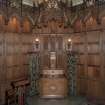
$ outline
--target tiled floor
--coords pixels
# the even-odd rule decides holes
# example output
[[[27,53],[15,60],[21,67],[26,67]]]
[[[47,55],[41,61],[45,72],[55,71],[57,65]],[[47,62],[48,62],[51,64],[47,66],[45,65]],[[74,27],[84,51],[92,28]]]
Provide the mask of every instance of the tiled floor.
[[[27,99],[28,105],[88,105],[85,103],[87,103],[85,99],[80,97],[71,97],[63,99],[42,99],[35,96],[34,97],[30,97]]]

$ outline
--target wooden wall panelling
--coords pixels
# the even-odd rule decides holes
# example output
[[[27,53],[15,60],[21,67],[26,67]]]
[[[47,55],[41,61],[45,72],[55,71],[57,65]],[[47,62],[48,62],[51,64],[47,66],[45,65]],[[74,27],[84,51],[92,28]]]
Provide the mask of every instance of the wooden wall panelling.
[[[88,84],[89,86],[87,91],[88,91],[88,96],[92,98],[96,98],[96,99],[99,99],[100,98],[100,94],[103,93],[101,92],[101,89],[100,87],[101,85],[99,80],[88,80]],[[101,92],[101,93],[100,92]]]
[[[20,43],[25,44],[32,44],[33,40],[34,42],[33,35],[31,34],[21,34],[21,40],[22,42]]]
[[[86,87],[87,84],[87,80],[84,78],[87,78],[87,70],[85,66],[86,64],[86,53],[85,55],[86,49],[86,44],[85,46],[86,42],[86,37],[85,39],[86,35],[85,33],[77,33],[79,34],[74,34],[74,37],[72,38],[73,42],[73,50],[77,52],[78,56],[78,60],[77,71],[77,94],[82,95],[86,95],[86,91],[87,85]]]
[[[59,51],[60,54],[63,50],[63,37],[58,34],[56,34],[56,50]]]
[[[86,30],[93,30],[98,28],[97,22],[95,18],[91,16],[87,21],[86,24]]]
[[[73,39],[73,43],[77,44],[80,43],[84,43],[84,35],[80,33],[76,33],[71,35],[74,35]]]
[[[105,52],[104,47],[105,49],[105,42],[104,44],[105,40],[105,34],[104,36],[105,31],[101,30],[103,31],[100,31],[100,55],[101,59],[100,72],[100,76],[101,76],[100,80],[101,84],[101,88],[102,92],[100,93],[103,93],[101,97],[104,98],[105,101],[105,89],[104,91],[105,87]]]
[[[79,34],[81,33],[77,34],[73,34],[76,36],[72,38],[73,44],[73,51],[75,51],[79,53],[82,53],[83,55],[84,51],[84,43],[83,45],[84,41],[84,37],[85,36],[81,35],[83,33]]]
[[[0,41],[1,45],[0,43],[1,50],[0,48],[1,52],[0,50],[1,54],[1,61],[2,59],[1,63],[0,76],[0,86],[1,84],[0,89],[0,94],[1,104],[4,104],[5,99],[4,96],[5,96],[6,84],[7,83],[6,80],[6,52],[5,54],[6,46],[5,38],[5,34],[6,33],[2,32],[0,34]]]
[[[62,23],[61,22],[61,27],[59,23],[57,27],[57,31],[58,33],[62,33],[62,32],[64,29],[64,27]]]
[[[22,75],[20,70],[19,66],[11,66],[13,67],[8,67],[7,69],[7,73],[6,78],[7,76],[8,84],[9,86],[6,87],[10,87],[10,82],[16,79],[21,78],[20,74],[21,75]]]
[[[101,24],[104,29],[105,27],[105,15],[102,19],[102,20]]]
[[[104,70],[104,80],[105,78],[105,33],[104,35],[105,31],[104,30],[103,35],[103,50],[104,54],[103,52],[104,56],[103,60]]]
[[[42,41],[43,45],[43,50],[47,51],[49,48],[49,37],[47,36],[46,35],[43,39],[43,43]]]
[[[87,47],[88,43],[87,38],[87,32],[85,32],[83,33],[84,37],[84,55],[86,60],[88,56],[88,52],[87,49],[88,51]],[[88,75],[86,74],[88,73],[87,66],[88,68],[87,60],[84,61],[84,65],[85,75],[86,73],[84,81],[86,84],[86,89],[85,87],[86,90],[85,91],[87,97],[87,91],[86,91],[88,88],[88,83],[87,79]]]
[[[78,85],[77,91],[77,95],[82,96],[86,96],[87,92],[86,89],[87,91],[87,80],[83,78],[78,78],[77,81],[77,87]]]
[[[100,32],[99,31],[95,31],[93,32],[89,32],[88,34],[88,38],[87,36],[88,40],[88,60],[87,58],[88,62],[88,84],[89,88],[88,86],[88,91],[87,93],[89,97],[100,98],[102,98],[102,90],[103,92],[102,85],[101,73],[102,57],[101,57],[102,55],[100,54],[104,52],[101,50],[102,48],[101,49],[102,45],[102,36]]]
[[[78,67],[77,72],[77,78],[86,78],[87,73],[84,67],[84,64],[80,65],[77,65],[77,69]]]
[[[5,23],[4,19],[4,16],[0,14],[0,30],[3,30],[4,26],[4,21]]]
[[[79,55],[78,53],[78,63],[77,61],[78,64],[83,65],[85,61],[85,55],[80,53]]]
[[[65,66],[64,60],[65,62],[65,57],[63,53],[63,51],[60,55],[60,53],[57,53],[57,57],[56,60],[57,58],[56,63],[57,68],[60,68],[65,69],[65,68],[64,64]]]
[[[5,37],[6,45],[6,59],[7,71],[6,69],[7,73],[7,77],[8,76],[8,72],[13,73],[13,74],[17,73],[16,69],[17,71],[16,67],[20,66],[19,65],[20,60],[19,57],[19,50],[20,52],[19,47],[19,35],[15,33],[6,33],[6,39]],[[9,74],[13,77],[9,77],[11,78],[6,80],[9,82],[12,82],[10,81],[17,78],[15,77],[16,75]],[[15,67],[15,70],[14,68]],[[19,70],[18,71],[19,73]],[[18,74],[17,75],[18,77]]]
[[[24,17],[23,24],[23,28],[22,32],[27,33],[31,32],[32,29],[30,28],[32,28],[31,23],[27,17],[25,19]]]
[[[45,25],[42,29],[42,33],[50,33],[50,29],[47,23],[46,24],[46,28]]]
[[[90,80],[92,80],[97,79],[95,80],[100,79],[100,66],[96,66],[92,65],[90,66],[88,66],[88,79]]]
[[[50,46],[50,51],[55,51],[56,49],[55,45],[56,41],[56,40],[55,36],[50,36],[49,42]]]
[[[94,65],[96,61],[94,60],[95,58],[93,57],[98,56],[96,54],[98,53],[99,56],[99,35],[97,34],[96,33],[97,32],[87,32],[87,53],[88,51],[87,60],[87,73],[88,85],[87,96],[90,97],[95,97],[95,84],[93,84],[97,81],[93,79],[96,79],[96,75],[94,73],[96,72],[97,68],[98,67],[94,67]],[[95,38],[95,33],[96,35],[96,36]],[[97,41],[98,43],[98,44],[96,43]]]
[[[29,60],[30,60],[29,56],[29,52],[32,52],[33,48],[32,49],[33,45],[32,46],[33,42],[33,39],[34,41],[33,36],[32,34],[21,34],[21,40],[20,38],[21,42],[21,46],[20,44],[21,48],[20,54],[21,60],[20,62],[21,66],[21,72],[23,75],[23,77],[27,78],[29,66]]]
[[[29,46],[31,43],[31,37],[28,33],[27,35],[25,34],[21,34],[21,53],[22,55],[27,54],[27,53],[29,50]]]
[[[41,41],[42,45],[43,48],[42,48],[42,52],[41,52],[41,60],[42,60],[41,63],[42,64],[42,70],[43,68],[49,68],[50,67],[50,55],[49,55],[49,51],[50,51],[50,37],[48,36],[43,37],[43,41]],[[42,54],[42,53],[44,53]],[[43,52],[44,51],[44,52]]]
[[[2,43],[3,39],[2,41],[3,37],[1,33],[0,34],[0,105],[1,103],[2,99],[1,101],[2,93],[1,95],[2,89],[1,90],[2,84],[2,76],[3,64],[3,55],[2,57],[3,49],[3,41]],[[1,17],[1,16],[0,15],[0,17]]]
[[[75,23],[73,29],[74,27],[74,31],[77,32],[81,32],[83,28],[82,25],[82,23],[80,19],[78,19]]]
[[[92,54],[97,53],[99,53],[99,44],[88,44],[88,53]]]
[[[99,36],[99,31],[91,31],[86,33],[89,35],[87,37],[88,43],[92,43],[99,42],[100,34]]]
[[[104,66],[103,70],[104,72],[103,79],[104,89],[105,87],[105,80],[104,82],[105,78],[105,33],[104,35],[105,31],[104,30],[103,35],[103,56],[104,54],[103,59],[103,66]],[[103,93],[105,98],[105,91]]]
[[[34,32],[37,33],[42,33],[42,28],[38,26],[39,27],[35,27]]]
[[[100,35],[99,40],[100,50],[99,48],[100,56],[100,60],[101,58],[100,63],[100,76],[99,81],[100,83],[98,91],[98,96],[96,97],[103,99],[103,93],[105,92],[104,89],[105,88],[103,84],[105,83],[103,83],[104,77],[103,73],[104,75],[104,68],[103,59],[104,55],[103,50],[103,32],[101,31],[99,31],[99,37]],[[101,90],[101,91],[100,92],[100,90]]]
[[[21,65],[28,65],[29,63],[29,55],[27,54],[22,54],[21,57]]]
[[[87,62],[88,60],[88,65],[99,66],[101,65],[101,59],[99,54],[90,54],[89,56],[88,54]]]
[[[17,32],[17,33],[21,31],[20,22],[19,18],[15,16],[14,16],[10,18],[8,23],[8,27],[7,25],[6,30],[9,32]]]
[[[29,64],[27,65],[28,64],[24,64],[24,66],[23,64],[21,68],[22,72],[23,75],[20,76],[27,79],[28,78],[29,68]]]
[[[76,37],[76,35],[72,38],[73,40],[73,46],[74,50],[78,52],[78,64],[77,69],[78,67],[78,73],[77,86],[78,94],[82,95],[83,94],[84,94],[89,97],[90,97],[99,98],[97,99],[101,98],[101,99],[105,97],[104,95],[105,91],[104,90],[105,86],[104,84],[105,82],[102,80],[105,80],[105,62],[104,64],[105,58],[104,60],[105,56],[105,47],[104,49],[105,43],[105,36],[103,31],[103,33],[99,31],[89,31],[91,32],[83,33],[84,36],[80,35],[81,36],[77,35]],[[85,81],[85,86],[86,86],[84,90],[84,83]]]

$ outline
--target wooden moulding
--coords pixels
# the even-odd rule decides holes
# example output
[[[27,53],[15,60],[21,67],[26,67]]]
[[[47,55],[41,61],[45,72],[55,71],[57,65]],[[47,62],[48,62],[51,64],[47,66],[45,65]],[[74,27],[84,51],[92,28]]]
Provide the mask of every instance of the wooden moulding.
[[[104,95],[103,83],[102,85],[101,81],[97,80],[96,81],[88,80],[88,88],[87,93],[88,97],[92,97],[98,99],[104,99],[105,93]]]
[[[40,82],[40,96],[43,98],[63,98],[67,96],[68,89],[67,88],[67,80],[64,78],[54,78],[56,79],[48,78],[41,78],[39,82]]]
[[[76,81],[76,85],[77,95],[79,95],[86,96],[87,92],[86,90],[89,88],[87,86],[89,85],[87,84],[88,82],[87,81],[89,80],[83,79],[79,79],[79,77]]]
[[[88,55],[88,60],[87,58],[88,65],[93,65],[100,66],[101,64],[101,59],[100,55],[93,54],[95,55]]]

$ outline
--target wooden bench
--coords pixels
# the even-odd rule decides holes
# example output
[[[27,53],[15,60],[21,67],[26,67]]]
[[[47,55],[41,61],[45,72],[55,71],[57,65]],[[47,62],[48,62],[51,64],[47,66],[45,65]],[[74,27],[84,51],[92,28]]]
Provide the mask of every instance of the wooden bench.
[[[10,85],[11,85],[12,88],[8,90],[6,90],[5,95],[5,105],[14,105],[18,103],[18,98],[19,100],[18,96],[19,97],[17,93],[19,88],[23,88],[24,89],[29,85],[29,81],[26,79],[20,79],[12,81]]]
[[[6,90],[5,95],[5,105],[10,105],[14,104],[15,105],[16,101],[16,91],[13,89],[8,89],[10,90]]]
[[[29,85],[29,80],[25,79],[19,79],[21,80],[12,81],[11,84],[12,88],[17,88],[22,87],[26,86],[25,87]]]

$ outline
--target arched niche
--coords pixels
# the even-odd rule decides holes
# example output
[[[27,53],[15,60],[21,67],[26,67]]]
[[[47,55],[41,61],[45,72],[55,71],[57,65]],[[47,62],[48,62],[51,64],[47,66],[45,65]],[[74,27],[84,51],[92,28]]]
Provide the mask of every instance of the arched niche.
[[[83,31],[82,30],[83,27],[82,26],[82,21],[79,19],[77,19],[74,24],[74,31],[77,32]]]
[[[96,28],[97,27],[97,23],[96,18],[95,18],[91,16],[91,17],[88,18],[86,22],[86,28],[90,30],[91,28],[91,30]]]
[[[13,16],[11,17],[10,17],[7,28],[8,31],[13,32],[20,32],[20,27],[21,29],[20,24],[20,20],[17,16]]]
[[[4,14],[0,12],[0,30],[3,30],[5,22],[5,18]]]
[[[102,19],[101,23],[102,27],[105,27],[105,16],[103,16]]]
[[[32,25],[29,19],[30,18],[24,17],[23,21],[22,25],[23,23],[23,32],[28,33],[32,31]]]
[[[0,27],[4,25],[5,21],[4,17],[1,13],[0,15]]]

